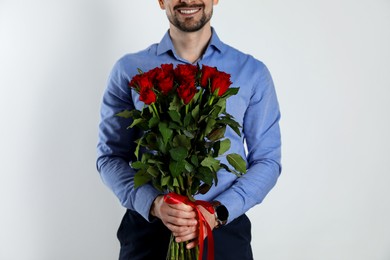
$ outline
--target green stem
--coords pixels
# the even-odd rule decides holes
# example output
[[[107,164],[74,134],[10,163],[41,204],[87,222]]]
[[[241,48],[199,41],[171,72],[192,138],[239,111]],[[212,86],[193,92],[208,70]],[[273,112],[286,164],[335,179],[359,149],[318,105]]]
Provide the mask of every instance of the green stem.
[[[152,103],[151,106],[155,115],[156,115],[158,119],[160,119],[159,114],[155,105],[155,103]]]
[[[181,258],[180,256],[181,259],[185,260],[185,254],[184,247],[184,243],[180,243],[180,254]]]
[[[186,188],[185,187],[183,177],[184,176],[180,175],[178,176],[179,188],[180,190],[182,195],[183,194],[184,196]]]
[[[195,250],[193,250],[195,254],[195,259],[198,260],[199,252],[199,247],[198,244],[195,248]],[[200,256],[201,259],[203,256]]]
[[[211,95],[211,97],[209,101],[209,105],[211,106],[213,102],[215,97],[213,96],[215,95]]]
[[[179,195],[181,195],[180,188],[178,187],[174,187],[175,189],[175,193]]]
[[[192,260],[192,254],[191,250],[186,249],[187,260]],[[188,245],[189,242],[187,241],[186,240],[185,245]]]
[[[192,258],[190,250],[187,249],[187,260],[192,260]]]
[[[189,189],[191,188],[187,189],[187,194],[186,194],[189,200],[193,202],[195,202],[195,200],[192,195]],[[190,185],[189,187],[191,187]]]
[[[167,258],[170,257],[170,260],[175,260],[175,253],[174,255],[175,249],[174,236],[171,234],[170,246],[169,251],[169,256],[168,254]]]
[[[177,260],[179,256],[179,245],[176,241],[174,244],[175,244],[175,259]]]

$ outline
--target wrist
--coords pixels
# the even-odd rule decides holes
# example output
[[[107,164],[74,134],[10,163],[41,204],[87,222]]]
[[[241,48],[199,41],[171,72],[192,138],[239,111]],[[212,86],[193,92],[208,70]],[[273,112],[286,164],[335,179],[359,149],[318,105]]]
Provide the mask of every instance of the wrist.
[[[158,217],[158,210],[159,204],[160,204],[162,199],[164,198],[162,197],[164,196],[160,195],[156,197],[153,202],[150,209],[150,215],[154,217]]]
[[[213,228],[217,228],[226,224],[229,216],[229,213],[226,207],[218,201],[212,201],[211,203],[213,206],[214,210],[215,222],[215,227]]]

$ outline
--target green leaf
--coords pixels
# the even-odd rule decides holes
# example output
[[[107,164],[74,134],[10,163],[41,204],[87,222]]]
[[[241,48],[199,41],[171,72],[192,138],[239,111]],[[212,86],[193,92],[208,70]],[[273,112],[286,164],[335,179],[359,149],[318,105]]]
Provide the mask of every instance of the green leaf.
[[[185,160],[184,159],[185,166],[185,170],[190,173],[194,171],[195,169],[195,167],[190,163]]]
[[[125,110],[116,114],[116,116],[122,117],[125,118],[137,118],[141,117],[141,112],[139,110],[133,109],[134,110],[129,111],[131,110]]]
[[[228,116],[223,116],[225,117],[221,117],[221,119],[218,119],[217,122],[219,124],[223,124],[231,126],[235,126],[240,127],[240,124],[237,122],[232,118]]]
[[[217,120],[217,124],[221,124],[228,125],[240,136],[241,136],[241,133],[239,128],[241,127],[239,123],[234,120],[229,116],[226,116],[221,119]]]
[[[234,131],[237,135],[241,137],[241,133],[239,128],[235,126],[230,126]]]
[[[209,191],[212,186],[213,185],[211,185],[204,183],[198,188],[198,193],[201,194],[205,194]]]
[[[146,174],[145,173],[143,170],[141,170],[137,172],[134,177],[134,184],[135,188],[137,188],[149,182],[152,178],[150,175]]]
[[[192,195],[196,194],[198,191],[200,184],[200,180],[197,178],[192,178],[192,180],[191,191],[190,191]]]
[[[169,123],[168,128],[174,130],[180,130],[183,128],[177,123],[172,121],[170,122]]]
[[[231,166],[232,165],[235,169],[236,170],[241,173],[246,173],[246,161],[238,154],[235,153],[227,155],[227,159]]]
[[[198,103],[198,100],[201,95],[202,95],[202,91],[204,89],[202,89],[198,91],[197,91],[192,100],[193,103]]]
[[[197,124],[199,124],[206,120],[209,116],[209,114],[205,114],[207,115],[201,115],[199,119],[196,123]]]
[[[225,111],[224,114],[224,118],[234,119],[234,117]]]
[[[219,105],[214,105],[210,115],[212,118],[217,118],[220,113],[222,112],[222,107],[218,106]]]
[[[167,143],[166,145],[161,137],[158,137],[157,140],[158,151],[162,153],[163,154],[167,154],[167,149],[168,151],[167,145]]]
[[[187,127],[193,120],[192,115],[191,113],[187,113],[184,118],[184,127]]]
[[[142,123],[145,123],[146,122],[145,119],[141,118],[136,118],[138,119],[133,120],[132,124],[127,128],[133,128],[133,127]]]
[[[147,163],[150,158],[152,158],[153,155],[149,153],[143,153],[142,156],[141,160],[143,163]]]
[[[142,110],[142,116],[145,118],[150,118],[154,116],[156,116],[154,112],[154,109],[152,105],[150,105],[146,107]]]
[[[163,192],[164,192],[165,188],[164,190],[161,185],[161,180],[159,178],[155,178],[153,179],[152,180],[152,184],[154,187],[155,188],[160,191]]]
[[[181,117],[179,112],[175,110],[172,110],[168,111],[168,113],[169,115],[173,121],[179,123],[181,126]]]
[[[139,161],[134,161],[136,162],[131,163],[131,167],[138,170],[141,169],[145,169],[146,167],[146,166],[143,162]]]
[[[141,144],[143,140],[144,136],[142,136],[142,137],[136,140],[135,142],[137,145],[135,150],[134,153],[138,161],[139,157],[139,152]]]
[[[229,139],[225,139],[225,140],[215,142],[213,146],[214,152],[214,157],[216,157],[220,155],[222,155],[227,151],[229,150],[231,145],[231,141]]]
[[[173,181],[173,186],[176,187],[180,187],[179,182],[177,178],[174,178]]]
[[[206,136],[212,131],[215,126],[216,120],[212,118],[210,118],[207,120],[207,124],[204,131],[204,135],[206,135]]]
[[[179,175],[177,178],[178,180],[180,189],[184,189],[184,180],[182,176],[183,175]]]
[[[155,158],[153,155],[152,159],[148,159],[147,162],[149,164],[155,164],[156,165],[161,164],[163,163],[158,160],[154,159]]]
[[[206,167],[200,167],[199,166],[198,171],[195,175],[195,177],[207,184],[210,185],[214,184],[213,183],[214,176],[213,172],[210,168]]]
[[[221,163],[220,166],[226,170],[228,172],[232,172],[232,170],[225,164]]]
[[[165,144],[167,144],[171,137],[173,133],[174,132],[170,129],[168,127],[167,123],[163,122],[160,122],[159,125],[159,130],[163,138],[164,145]]]
[[[154,178],[158,177],[160,173],[155,167],[149,166],[147,169],[147,173],[149,174]]]
[[[219,88],[216,88],[213,93],[213,96],[218,97]]]
[[[181,99],[176,95],[174,95],[172,100],[169,105],[169,110],[174,110],[179,111],[181,106],[182,106],[181,101]]]
[[[240,177],[244,174],[242,173],[241,173],[235,170],[230,168],[226,165],[221,163],[221,167],[225,169],[226,171],[234,174],[238,177]]]
[[[193,139],[195,136],[192,132],[187,130],[183,130],[184,135],[191,139]]]
[[[169,169],[173,177],[177,177],[182,173],[183,173],[185,169],[185,165],[183,161],[171,161],[169,165]]]
[[[228,88],[226,92],[220,97],[225,98],[238,94],[237,93],[239,92],[239,88]]]
[[[156,134],[152,132],[147,132],[149,133],[144,134],[143,138],[144,136],[145,145],[148,149],[152,150],[156,150],[158,148],[157,143],[157,138]]]
[[[207,136],[210,141],[216,141],[224,137],[226,131],[226,127],[221,127],[216,129],[214,129],[211,133],[207,134],[209,135]]]
[[[219,170],[220,168],[220,161],[211,156],[209,156],[202,160],[201,165],[205,167],[207,167],[211,169],[215,172]]]
[[[188,153],[187,149],[183,147],[179,146],[179,147],[171,149],[170,149],[169,153],[170,153],[172,159],[176,161],[181,161],[185,159],[187,157]]]
[[[218,102],[216,103],[216,107],[217,106],[221,107],[221,111],[225,111],[226,109],[226,99],[222,98],[219,98]]]
[[[161,184],[162,186],[166,186],[170,183],[171,177],[169,174],[168,176],[164,176],[162,179]]]
[[[168,184],[168,191],[174,191],[175,189],[172,184],[173,184],[173,180],[172,183]]]
[[[154,116],[155,117],[151,117],[148,123],[149,128],[153,128],[153,127],[157,126],[160,121],[158,117]]]
[[[230,139],[225,139],[220,142],[220,147],[218,155],[222,155],[223,154],[229,150],[231,146],[231,142]]]
[[[191,163],[196,167],[200,166],[199,165],[198,157],[196,155],[192,155],[191,158]]]
[[[191,112],[191,114],[194,120],[197,121],[197,120],[199,116],[200,108],[198,104]]]
[[[178,135],[173,138],[173,142],[172,142],[174,147],[178,147],[181,146],[189,150],[191,149],[191,142],[189,138],[185,135]]]

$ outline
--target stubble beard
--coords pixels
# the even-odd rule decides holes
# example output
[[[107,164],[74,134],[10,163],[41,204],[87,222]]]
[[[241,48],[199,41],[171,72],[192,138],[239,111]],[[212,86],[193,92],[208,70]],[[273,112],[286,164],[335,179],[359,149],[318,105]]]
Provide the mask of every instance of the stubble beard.
[[[194,32],[198,31],[204,27],[210,20],[212,16],[213,12],[213,10],[208,14],[205,13],[204,9],[203,7],[202,15],[199,21],[194,21],[194,18],[192,17],[187,18],[183,21],[179,21],[179,20],[176,15],[172,16],[168,16],[168,19],[172,25],[173,25],[180,30],[184,32]]]

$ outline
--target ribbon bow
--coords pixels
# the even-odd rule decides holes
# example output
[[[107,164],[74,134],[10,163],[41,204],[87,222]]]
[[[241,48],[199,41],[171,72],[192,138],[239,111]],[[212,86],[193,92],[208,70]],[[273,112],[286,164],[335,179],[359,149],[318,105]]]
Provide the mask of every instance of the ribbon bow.
[[[211,228],[203,215],[197,206],[199,205],[204,207],[206,210],[212,214],[214,214],[214,208],[209,202],[200,200],[192,201],[186,196],[179,195],[175,193],[169,193],[164,196],[164,201],[170,204],[176,204],[183,203],[190,206],[195,209],[198,217],[199,223],[199,257],[197,258],[202,259],[204,244],[203,240],[204,234],[203,227],[206,226],[206,233],[208,237],[208,250],[207,259],[212,260],[214,259],[214,242]]]

